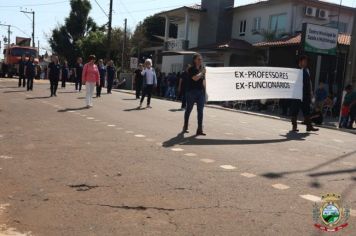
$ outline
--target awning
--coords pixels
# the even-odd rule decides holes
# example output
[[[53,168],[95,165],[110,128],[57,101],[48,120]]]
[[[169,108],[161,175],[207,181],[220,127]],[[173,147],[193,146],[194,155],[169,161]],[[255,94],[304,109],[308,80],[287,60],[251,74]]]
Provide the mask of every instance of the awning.
[[[260,42],[252,45],[255,47],[278,47],[293,46],[301,44],[301,34],[299,34],[294,36],[288,37],[281,39],[276,40],[267,42]],[[351,35],[345,34],[339,34],[338,41],[339,44],[341,45],[350,46],[351,42]]]

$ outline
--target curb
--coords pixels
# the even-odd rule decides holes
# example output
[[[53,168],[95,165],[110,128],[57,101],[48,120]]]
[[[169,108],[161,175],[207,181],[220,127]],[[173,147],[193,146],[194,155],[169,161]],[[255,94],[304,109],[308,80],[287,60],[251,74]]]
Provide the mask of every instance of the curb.
[[[221,110],[232,112],[236,112],[242,114],[250,115],[260,117],[277,120],[286,122],[290,122],[290,119],[282,117],[265,114],[241,110],[239,110],[228,108],[223,107],[215,105],[206,105],[206,107]],[[352,130],[344,129],[340,129],[336,127],[327,125],[315,125],[318,127],[334,130],[341,131],[339,132],[344,132],[352,134],[356,134],[356,131]],[[134,95],[136,93],[135,92],[131,90],[113,89],[113,91],[121,92],[122,93]],[[152,97],[158,99],[163,100],[165,99],[159,98],[161,97],[152,96]]]

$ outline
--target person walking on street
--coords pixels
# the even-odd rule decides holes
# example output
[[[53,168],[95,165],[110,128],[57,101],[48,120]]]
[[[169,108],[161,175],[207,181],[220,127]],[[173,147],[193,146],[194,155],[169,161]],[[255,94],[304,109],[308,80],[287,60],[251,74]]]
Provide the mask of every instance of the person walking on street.
[[[48,66],[47,77],[49,78],[50,82],[51,97],[56,96],[57,89],[58,87],[59,79],[61,76],[61,66],[59,62],[58,56],[54,56],[56,55],[52,56],[52,61]]]
[[[106,72],[106,66],[104,64],[103,59],[100,59],[98,63],[98,67],[100,78],[100,82],[101,83],[97,84],[96,91],[96,97],[101,97],[101,93],[102,89],[103,88],[105,84]]]
[[[66,86],[66,82],[68,81],[70,74],[70,70],[68,64],[69,63],[65,60],[62,67],[62,74],[61,79],[62,81],[61,88],[65,88]]]
[[[314,131],[318,131],[319,129],[313,127],[310,116],[311,114],[311,109],[310,109],[312,101],[313,94],[312,89],[310,75],[310,73],[307,67],[308,67],[308,57],[306,56],[301,56],[299,59],[299,68],[302,70],[303,74],[303,99],[301,100],[294,99],[292,102],[291,109],[291,113],[292,131],[295,132],[299,132],[297,125],[298,114],[300,110],[302,111],[304,118],[305,123],[307,127],[307,132]]]
[[[112,60],[111,59],[108,63],[107,68],[107,93],[110,94],[111,94],[112,89],[114,80],[116,77],[116,67],[115,69],[114,64]]]
[[[182,101],[181,108],[182,110],[186,108],[186,102],[187,104],[186,95],[186,89],[188,77],[189,77],[188,70],[190,67],[190,65],[187,65],[186,68],[181,75],[179,80],[178,91],[179,96],[180,94],[181,100]]]
[[[82,88],[82,78],[83,66],[82,61],[83,61],[81,57],[80,56],[77,60],[77,64],[76,62],[74,73],[75,71],[75,90],[78,92],[80,92]]]
[[[145,98],[147,95],[147,108],[152,108],[150,104],[151,103],[151,99],[153,88],[157,86],[157,77],[155,71],[152,66],[152,60],[150,59],[146,59],[145,63],[145,67],[143,71],[141,73],[143,77],[143,93],[140,102],[139,109],[142,108],[142,105]]]
[[[27,91],[33,90],[33,81],[36,75],[37,70],[36,65],[34,60],[34,56],[31,55],[28,60],[25,67],[25,73],[27,80]]]
[[[135,72],[135,83],[136,95],[136,99],[140,99],[141,91],[142,91],[143,79],[142,73],[143,69],[143,65],[141,64],[139,64],[138,68]]]
[[[26,85],[26,81],[25,70],[26,62],[25,55],[22,55],[22,56],[19,62],[19,78],[18,87],[21,87],[21,84],[24,88]]]
[[[202,64],[203,62],[201,54],[193,54],[193,61],[192,65],[188,70],[188,77],[186,89],[187,100],[187,104],[185,112],[184,119],[183,133],[188,133],[189,122],[189,118],[192,111],[195,103],[197,104],[198,122],[198,127],[196,135],[200,135],[204,136],[206,135],[203,131],[203,113],[205,102],[205,69]]]
[[[88,63],[84,65],[82,76],[82,84],[86,86],[86,104],[87,108],[89,108],[93,106],[92,102],[93,98],[94,89],[96,85],[100,85],[100,77],[99,70],[96,64],[95,63],[95,59],[96,59],[95,55],[90,55],[88,59],[89,61]]]

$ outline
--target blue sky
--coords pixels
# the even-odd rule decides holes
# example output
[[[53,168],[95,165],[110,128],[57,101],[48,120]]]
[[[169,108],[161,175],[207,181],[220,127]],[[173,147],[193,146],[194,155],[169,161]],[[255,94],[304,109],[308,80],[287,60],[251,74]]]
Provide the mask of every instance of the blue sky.
[[[40,40],[41,49],[44,50],[48,49],[48,45],[47,38],[52,29],[57,25],[63,23],[64,19],[68,14],[70,9],[69,4],[69,0],[12,0],[10,1],[0,0],[0,23],[4,23],[14,25],[11,39],[14,41],[15,36],[30,36],[32,31],[31,20],[19,11],[23,5],[22,9],[33,9],[36,13],[36,42]],[[185,5],[190,5],[201,2],[199,0],[114,0],[114,5],[113,26],[122,26],[125,18],[129,19],[128,20],[129,29],[134,29],[135,25],[144,18],[157,12],[174,8]],[[94,0],[90,0],[92,5],[92,10],[91,15],[98,24],[106,24],[107,18]],[[109,5],[109,0],[96,0],[107,13]],[[258,1],[254,0],[236,0],[234,5],[241,5]],[[356,7],[356,0],[343,0],[344,5]],[[5,27],[0,27],[0,37],[2,42],[3,36],[7,35]],[[330,2],[339,3],[339,0],[329,0]],[[40,5],[42,4],[49,4],[47,5]]]

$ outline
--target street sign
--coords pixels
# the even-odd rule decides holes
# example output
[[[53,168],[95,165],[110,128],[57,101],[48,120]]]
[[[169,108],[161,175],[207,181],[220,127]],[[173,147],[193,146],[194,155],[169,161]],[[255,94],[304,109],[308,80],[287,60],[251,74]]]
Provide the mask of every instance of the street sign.
[[[131,57],[130,60],[130,68],[133,69],[137,69],[138,65],[138,58],[134,57]]]
[[[331,55],[336,55],[337,51],[338,35],[338,29],[319,25],[304,23],[303,26],[303,38],[302,36],[304,50],[308,52]]]

